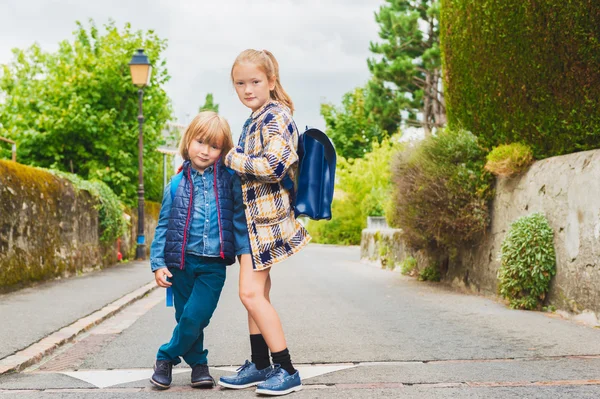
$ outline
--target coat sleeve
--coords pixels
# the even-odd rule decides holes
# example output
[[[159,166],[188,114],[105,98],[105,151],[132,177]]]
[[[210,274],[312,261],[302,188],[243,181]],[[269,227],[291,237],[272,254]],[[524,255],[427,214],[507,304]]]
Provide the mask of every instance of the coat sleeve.
[[[287,171],[294,163],[298,161],[298,156],[294,146],[294,134],[295,130],[293,122],[289,121],[281,114],[270,113],[265,117],[260,134],[262,135],[264,144],[263,153],[259,155],[247,155],[240,146],[234,148],[225,156],[225,164],[232,169],[241,174],[251,175],[260,181],[268,183],[273,183],[281,181],[286,175]]]

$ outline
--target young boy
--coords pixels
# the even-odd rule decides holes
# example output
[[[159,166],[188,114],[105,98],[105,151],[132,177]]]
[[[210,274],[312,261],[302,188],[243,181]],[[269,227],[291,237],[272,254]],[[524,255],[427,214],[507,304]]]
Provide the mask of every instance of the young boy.
[[[216,384],[209,373],[207,362],[207,351],[204,347],[204,331],[216,307],[226,278],[226,266],[235,262],[235,256],[250,253],[239,177],[222,164],[221,155],[233,147],[230,128],[226,120],[213,112],[202,112],[190,123],[181,140],[179,150],[184,161],[181,174],[176,175],[165,189],[159,219],[151,249],[151,267],[159,287],[172,287],[177,325],[174,330],[170,342],[160,346],[154,368],[154,373],[150,381],[157,389],[168,389],[172,381],[172,367],[180,362],[180,356],[192,367],[191,383],[193,387],[211,388]],[[172,191],[171,184],[178,184]]]

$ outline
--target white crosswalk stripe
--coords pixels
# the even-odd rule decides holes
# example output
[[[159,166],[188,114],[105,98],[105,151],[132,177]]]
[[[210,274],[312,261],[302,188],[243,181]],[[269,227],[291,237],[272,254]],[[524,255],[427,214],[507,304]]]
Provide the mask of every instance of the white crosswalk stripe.
[[[147,369],[129,369],[107,370],[84,370],[63,372],[60,373],[78,379],[93,385],[99,388],[105,388],[121,384],[133,382],[150,378],[153,373],[153,369],[149,368]],[[356,365],[351,364],[339,365],[341,364],[330,365],[324,364],[322,365],[295,365],[295,367],[300,373],[302,379],[304,380],[326,374],[356,367]],[[189,373],[191,369],[185,368],[174,368],[172,374]],[[216,370],[236,372],[237,367],[215,367]]]

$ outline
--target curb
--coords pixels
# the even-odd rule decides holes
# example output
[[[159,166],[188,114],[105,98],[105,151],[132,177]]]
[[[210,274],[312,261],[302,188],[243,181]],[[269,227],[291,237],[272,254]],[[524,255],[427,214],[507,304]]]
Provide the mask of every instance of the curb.
[[[99,310],[68,325],[24,349],[14,354],[0,360],[0,375],[13,372],[18,372],[38,362],[44,357],[48,355],[61,346],[71,341],[78,335],[99,324],[157,288],[156,282],[152,281],[105,306]]]

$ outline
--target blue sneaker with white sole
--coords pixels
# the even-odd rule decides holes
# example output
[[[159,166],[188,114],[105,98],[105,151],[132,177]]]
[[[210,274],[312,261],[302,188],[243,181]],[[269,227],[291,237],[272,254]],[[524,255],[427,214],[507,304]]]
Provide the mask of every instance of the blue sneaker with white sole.
[[[258,384],[255,392],[258,394],[274,396],[286,395],[293,392],[302,390],[302,384],[298,370],[292,375],[291,375],[277,364],[273,366],[273,371],[268,375],[266,380]]]
[[[244,364],[236,370],[238,374],[230,376],[224,376],[220,377],[218,384],[226,388],[235,389],[242,389],[257,385],[257,384],[266,380],[267,379],[267,375],[273,371],[273,367],[270,366],[262,370],[257,369],[254,363],[246,360]]]

